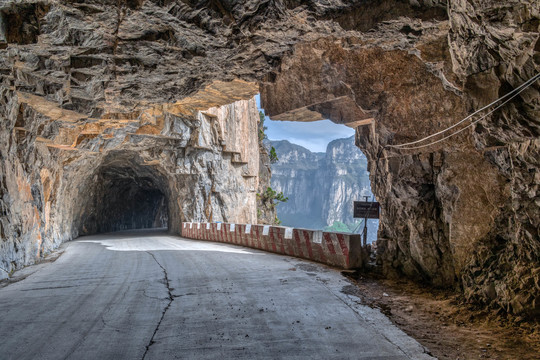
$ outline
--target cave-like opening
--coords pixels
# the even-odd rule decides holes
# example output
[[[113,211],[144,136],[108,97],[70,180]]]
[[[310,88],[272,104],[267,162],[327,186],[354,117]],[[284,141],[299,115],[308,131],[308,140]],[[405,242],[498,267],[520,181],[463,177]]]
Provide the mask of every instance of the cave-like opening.
[[[165,196],[150,177],[142,176],[129,167],[108,167],[102,169],[100,175],[101,180],[99,185],[96,218],[97,232],[107,232],[132,229],[157,228],[167,227],[168,212]]]
[[[83,215],[81,220],[80,233],[84,234],[101,233],[135,229],[169,228],[169,220],[170,194],[166,177],[155,166],[146,164],[130,152],[117,152],[109,155],[96,170],[93,175],[85,195]]]
[[[278,220],[285,226],[349,233],[363,234],[366,218],[354,218],[353,205],[355,201],[377,202],[371,190],[371,181],[367,158],[357,143],[357,133],[354,127],[327,119],[323,120],[284,121],[278,116],[272,119],[265,115],[257,96],[262,124],[262,134],[266,148],[270,155],[272,173],[271,184],[272,189],[288,198],[286,202],[279,202],[276,207]],[[379,219],[367,219],[368,242],[376,241],[379,225]]]

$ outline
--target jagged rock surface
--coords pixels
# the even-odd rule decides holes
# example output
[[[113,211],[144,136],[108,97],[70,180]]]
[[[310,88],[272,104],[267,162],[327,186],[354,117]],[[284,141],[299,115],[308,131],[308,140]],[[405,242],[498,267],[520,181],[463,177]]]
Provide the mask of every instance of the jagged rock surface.
[[[165,174],[179,167],[190,174],[187,182],[153,172],[152,182],[168,199],[179,184],[192,184],[185,198],[194,199],[201,214],[207,209],[204,195],[214,186],[191,175],[202,169],[215,176],[216,187],[233,191],[250,187],[243,181],[224,184],[221,174],[237,171],[243,180],[246,166],[226,165],[221,151],[187,150],[177,157],[161,153],[164,146],[174,153],[188,139],[178,135],[188,132],[167,127],[171,117],[191,120],[189,140],[212,135],[211,127],[202,128],[197,112],[254,96],[259,80],[263,106],[270,115],[300,122],[325,118],[357,128],[357,142],[368,158],[373,190],[382,204],[380,260],[386,272],[415,276],[436,285],[461,287],[469,299],[511,312],[536,315],[540,314],[539,113],[539,89],[538,82],[484,121],[444,143],[419,151],[395,151],[384,146],[416,139],[445,128],[527,80],[539,71],[539,1],[452,0],[447,6],[439,0],[340,1],[282,0],[245,1],[105,0],[78,1],[30,0],[1,2],[0,60],[2,113],[0,177],[2,266],[5,272],[36,260],[42,251],[70,238],[79,226],[71,215],[58,216],[58,208],[65,214],[74,214],[88,204],[74,200],[103,163],[107,152],[125,147],[137,153],[130,157],[138,169],[146,161],[173,162],[173,169],[163,165]],[[86,146],[89,152],[99,152],[104,135],[109,147],[82,164],[72,155],[49,155],[74,152],[66,147]],[[82,123],[98,126],[102,120],[119,131],[81,130]],[[239,86],[219,85],[218,80],[229,81],[239,78],[249,82]],[[232,211],[232,204],[216,199],[215,210]],[[169,221],[183,206],[169,207]],[[124,143],[126,133],[142,135]]]
[[[231,104],[188,113],[184,106],[176,104],[166,107],[150,108],[136,119],[97,119],[82,117],[80,113],[62,109],[55,103],[41,97],[15,91],[8,103],[2,104],[9,131],[1,132],[2,175],[0,204],[2,209],[1,227],[2,239],[0,254],[4,276],[20,266],[31,263],[48,253],[62,242],[80,235],[136,228],[168,226],[171,231],[178,232],[182,220],[256,222],[256,191],[258,186],[259,154],[257,139],[258,113],[254,99],[237,101]]]
[[[279,70],[268,77],[261,90],[264,109],[274,118],[301,121],[310,121],[325,118],[357,128],[357,143],[368,157],[373,189],[382,204],[382,216],[379,237],[379,260],[388,275],[402,273],[439,286],[455,286],[462,289],[467,299],[511,312],[534,316],[540,315],[540,258],[538,188],[539,95],[537,82],[505,107],[471,129],[466,129],[450,140],[422,149],[399,151],[386,146],[423,138],[454,124],[470,113],[520,85],[539,72],[539,4],[535,2],[511,2],[502,5],[495,2],[456,1],[449,4],[447,21],[408,20],[398,19],[380,24],[376,30],[359,36],[324,38],[296,45],[292,55],[283,59]]]
[[[259,153],[259,187],[257,193],[257,220],[259,224],[268,224],[273,225],[277,223],[279,219],[277,217],[277,210],[273,203],[272,204],[264,200],[263,194],[271,184],[272,174],[271,162],[269,152],[265,144],[265,139],[264,116],[260,115],[260,119],[258,127]]]
[[[279,160],[272,165],[272,178],[271,183],[274,190],[283,192],[290,200],[277,206],[278,217],[282,220],[284,225],[290,226],[319,229],[331,225],[336,221],[347,223],[353,223],[359,219],[353,219],[353,201],[362,201],[364,196],[372,196],[367,169],[367,160],[359,148],[355,146],[354,137],[343,139],[337,139],[328,144],[326,153],[314,153],[303,147],[285,140],[279,141],[269,141],[269,145],[275,148]]]

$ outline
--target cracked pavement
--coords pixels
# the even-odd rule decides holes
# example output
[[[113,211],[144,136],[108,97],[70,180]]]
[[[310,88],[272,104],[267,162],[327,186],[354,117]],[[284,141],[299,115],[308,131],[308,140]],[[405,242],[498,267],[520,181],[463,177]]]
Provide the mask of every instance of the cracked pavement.
[[[351,284],[337,270],[307,261],[226,244],[188,240],[155,231],[131,231],[83,237],[66,245],[64,253],[55,261],[44,265],[23,280],[0,288],[0,354],[2,359],[308,359],[432,359],[423,347],[396,327],[379,311],[362,304],[359,298],[341,290]]]
[[[155,255],[147,251],[147,252],[154,260],[159,266],[162,270],[164,274],[164,281],[167,287],[168,297],[169,301],[167,305],[163,310],[162,315],[155,329],[151,339],[145,349],[145,353],[143,355],[142,359],[144,360],[151,346],[155,343],[154,339],[164,318],[167,311],[170,307],[174,299],[170,285],[170,281],[166,270],[159,262],[156,258]]]

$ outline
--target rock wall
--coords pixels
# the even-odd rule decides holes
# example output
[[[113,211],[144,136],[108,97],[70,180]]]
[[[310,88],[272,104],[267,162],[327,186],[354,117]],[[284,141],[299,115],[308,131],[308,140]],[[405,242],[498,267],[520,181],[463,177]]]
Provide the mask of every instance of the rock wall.
[[[99,176],[111,176],[104,168],[110,168],[119,182],[129,173],[122,164],[128,159],[141,187],[152,186],[167,198],[169,224],[187,215],[206,217],[248,216],[251,196],[238,195],[250,192],[254,166],[244,164],[246,151],[234,140],[235,148],[222,150],[228,134],[214,127],[216,113],[205,110],[251,98],[260,89],[264,109],[271,115],[284,120],[309,121],[325,118],[357,128],[357,143],[368,158],[373,190],[382,204],[380,260],[387,274],[403,273],[436,285],[461,287],[468,299],[514,313],[539,314],[540,266],[538,183],[539,128],[538,82],[484,120],[449,140],[421,150],[398,150],[388,146],[414,140],[444,129],[527,80],[539,71],[539,5],[537,0],[453,0],[448,2],[429,0],[340,1],[282,0],[188,0],[89,0],[13,0],[0,3],[0,68],[1,82],[0,175],[2,276],[82,231],[94,208],[89,195]]]
[[[2,104],[3,127],[0,132],[1,139],[0,184],[1,229],[0,258],[3,278],[19,267],[35,262],[64,241],[86,234],[136,228],[168,226],[171,231],[178,232],[181,220],[188,219],[215,221],[256,222],[256,195],[259,166],[257,135],[258,112],[254,98],[200,111],[178,104],[148,108],[130,119],[120,118],[92,118],[71,110],[65,110],[45,97],[8,89]]]
[[[482,179],[488,201],[498,192],[502,198],[497,199],[501,207],[491,215],[489,229],[476,245],[472,253],[472,258],[464,267],[462,274],[463,286],[467,298],[484,303],[495,303],[510,312],[540,316],[540,97],[540,88],[538,80],[513,101],[493,114],[489,121],[483,122],[476,126],[471,141],[495,171],[498,183],[491,186],[489,178]],[[476,108],[491,101],[515,88],[540,71],[540,3],[533,1],[509,1],[502,3],[471,0],[454,2],[449,6],[450,21],[449,44],[453,62],[453,69],[463,83],[469,106]]]
[[[450,139],[421,149],[399,150],[390,146],[415,140],[442,130],[456,123],[468,114],[519,86],[539,72],[538,55],[538,2],[513,2],[503,5],[493,2],[456,1],[450,3],[447,20],[398,19],[380,24],[376,30],[359,36],[324,38],[296,45],[292,55],[284,58],[279,70],[268,76],[261,89],[263,107],[273,118],[301,121],[311,121],[325,118],[357,128],[357,143],[368,157],[373,189],[382,204],[382,216],[379,237],[379,260],[387,275],[404,274],[438,286],[454,286],[463,290],[468,300],[532,317],[540,314],[538,202],[538,147],[538,81],[499,111],[488,115],[484,121],[465,129],[469,122],[458,128],[461,132]]]
[[[353,223],[359,219],[353,219],[353,201],[363,200],[363,196],[372,196],[367,169],[367,160],[359,148],[355,146],[354,137],[344,139],[337,139],[328,144],[326,153],[314,153],[300,146],[286,141],[270,141],[269,146],[275,147],[279,160],[272,165],[272,187],[277,191],[282,191],[290,200],[277,206],[278,216],[284,225],[305,228],[321,229],[338,221],[345,223]]]
[[[259,142],[259,186],[257,192],[257,219],[259,224],[267,224],[272,225],[278,222],[276,207],[271,204],[262,196],[271,184],[272,174],[271,164],[269,152],[265,144],[265,137],[264,116],[260,115],[260,119],[258,128]]]

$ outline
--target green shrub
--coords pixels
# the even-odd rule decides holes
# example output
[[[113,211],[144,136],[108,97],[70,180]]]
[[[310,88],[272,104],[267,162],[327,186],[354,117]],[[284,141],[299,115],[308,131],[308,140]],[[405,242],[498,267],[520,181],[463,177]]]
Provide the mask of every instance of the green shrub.
[[[283,192],[278,193],[270,187],[266,187],[268,188],[261,194],[257,193],[257,197],[261,200],[264,205],[269,207],[271,208],[275,207],[278,203],[288,201],[288,197],[284,196]]]
[[[259,131],[258,135],[259,137],[259,141],[261,142],[265,139],[267,139],[267,136],[265,132],[266,132],[267,128],[268,127],[264,126],[265,116],[263,112],[261,111],[259,111],[260,120],[259,125]]]
[[[270,155],[269,153],[270,161],[272,164],[277,162],[279,159],[276,152],[275,148],[272,146],[270,150]]]

